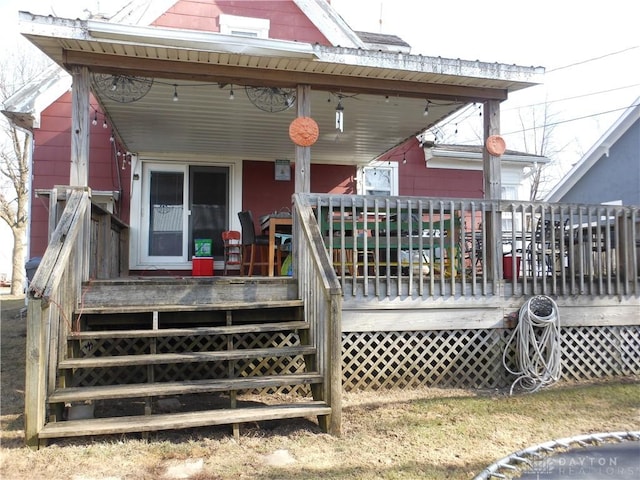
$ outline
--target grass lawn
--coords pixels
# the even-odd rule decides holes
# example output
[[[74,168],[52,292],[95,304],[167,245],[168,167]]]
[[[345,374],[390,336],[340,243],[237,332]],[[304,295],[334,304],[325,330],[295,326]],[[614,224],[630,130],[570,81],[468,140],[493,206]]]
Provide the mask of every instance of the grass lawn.
[[[470,479],[494,461],[520,449],[550,440],[589,433],[640,430],[640,378],[621,378],[595,383],[561,384],[534,394],[508,396],[508,392],[423,388],[417,390],[346,393],[343,400],[343,436],[337,438],[321,433],[313,419],[242,425],[239,443],[234,440],[227,426],[151,434],[146,441],[136,435],[83,438],[53,442],[48,447],[33,451],[23,446],[23,405],[25,324],[20,312],[24,300],[3,298],[0,305],[2,311],[1,342],[0,479],[127,480],[189,478],[193,480],[222,479],[292,480],[301,479]]]

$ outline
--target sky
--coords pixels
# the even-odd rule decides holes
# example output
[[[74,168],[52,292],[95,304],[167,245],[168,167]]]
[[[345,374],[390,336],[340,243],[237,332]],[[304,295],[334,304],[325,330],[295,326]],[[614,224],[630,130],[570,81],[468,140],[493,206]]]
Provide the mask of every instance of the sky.
[[[514,0],[453,0],[331,0],[332,5],[353,29],[397,35],[412,46],[411,54],[546,68],[543,84],[513,93],[501,106],[501,132],[509,149],[538,153],[534,133],[538,139],[542,131],[531,129],[533,110],[537,116],[547,106],[547,123],[552,125],[550,156],[555,163],[552,173],[555,182],[575,164],[640,96],[640,32],[635,2],[627,0],[609,0],[605,2],[589,0],[539,0],[526,2]],[[18,36],[17,11],[22,10],[71,18],[81,17],[84,9],[108,13],[126,2],[122,0],[72,2],[68,0],[0,0],[0,37],[3,48],[12,48],[15,42],[5,41]],[[479,113],[472,109],[442,127],[438,133],[444,143],[478,144],[482,123]],[[5,271],[0,256],[0,273]],[[545,119],[538,118],[538,125]]]

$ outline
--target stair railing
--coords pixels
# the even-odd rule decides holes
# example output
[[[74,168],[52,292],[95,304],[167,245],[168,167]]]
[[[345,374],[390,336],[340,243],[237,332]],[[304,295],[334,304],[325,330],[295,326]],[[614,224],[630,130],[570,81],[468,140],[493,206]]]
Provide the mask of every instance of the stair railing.
[[[339,437],[341,430],[342,364],[341,352],[342,348],[341,334],[342,290],[325,248],[318,223],[307,197],[301,194],[295,194],[293,198],[293,236],[294,274],[297,278],[299,291],[304,301],[306,321],[310,323],[311,344],[315,345],[317,350],[315,366],[324,378],[322,384],[312,387],[314,399],[325,401],[331,408],[332,413],[329,418],[323,417],[319,419],[321,429]]]
[[[56,386],[56,373],[59,355],[65,350],[67,337],[73,330],[73,314],[81,299],[81,290],[83,282],[88,280],[90,266],[91,208],[90,192],[89,188],[60,187],[66,189],[66,205],[50,237],[49,245],[27,290],[27,323],[25,397],[25,441],[28,446],[37,448],[39,444],[38,434],[50,416],[62,415],[61,411],[47,412],[47,398]],[[59,190],[55,198],[62,198]]]

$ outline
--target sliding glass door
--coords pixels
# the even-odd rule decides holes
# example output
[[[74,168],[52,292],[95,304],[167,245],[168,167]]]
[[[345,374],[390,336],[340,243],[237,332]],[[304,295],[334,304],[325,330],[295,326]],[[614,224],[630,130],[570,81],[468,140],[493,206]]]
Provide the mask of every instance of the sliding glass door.
[[[188,263],[194,254],[194,242],[199,239],[207,239],[212,241],[212,255],[217,258],[222,258],[222,248],[221,233],[228,228],[230,195],[229,188],[229,167],[179,165],[173,164],[145,163],[143,169],[141,225],[141,259],[144,264],[157,266],[165,265],[177,268]]]

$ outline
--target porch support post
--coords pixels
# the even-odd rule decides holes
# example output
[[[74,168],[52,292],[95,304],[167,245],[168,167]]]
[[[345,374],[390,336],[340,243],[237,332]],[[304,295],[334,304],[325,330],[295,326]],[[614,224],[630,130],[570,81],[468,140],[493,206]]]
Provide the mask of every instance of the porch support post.
[[[483,167],[484,199],[495,201],[501,200],[501,170],[500,157],[491,155],[486,147],[487,138],[492,135],[498,135],[500,131],[500,104],[498,100],[489,100],[484,103],[484,113],[483,118],[484,130]],[[487,212],[485,220],[489,245],[487,249],[487,260],[485,264],[489,267],[489,275],[495,283],[503,277],[502,252],[502,226],[500,209],[492,210]]]
[[[70,186],[88,186],[88,170],[90,135],[90,79],[88,67],[84,66],[73,66],[71,70],[73,82],[72,87],[72,114],[71,137],[71,151]]]
[[[295,193],[310,193],[310,169],[311,147],[305,147],[296,145],[295,150]],[[311,117],[311,89],[310,85],[297,85],[297,117]]]

